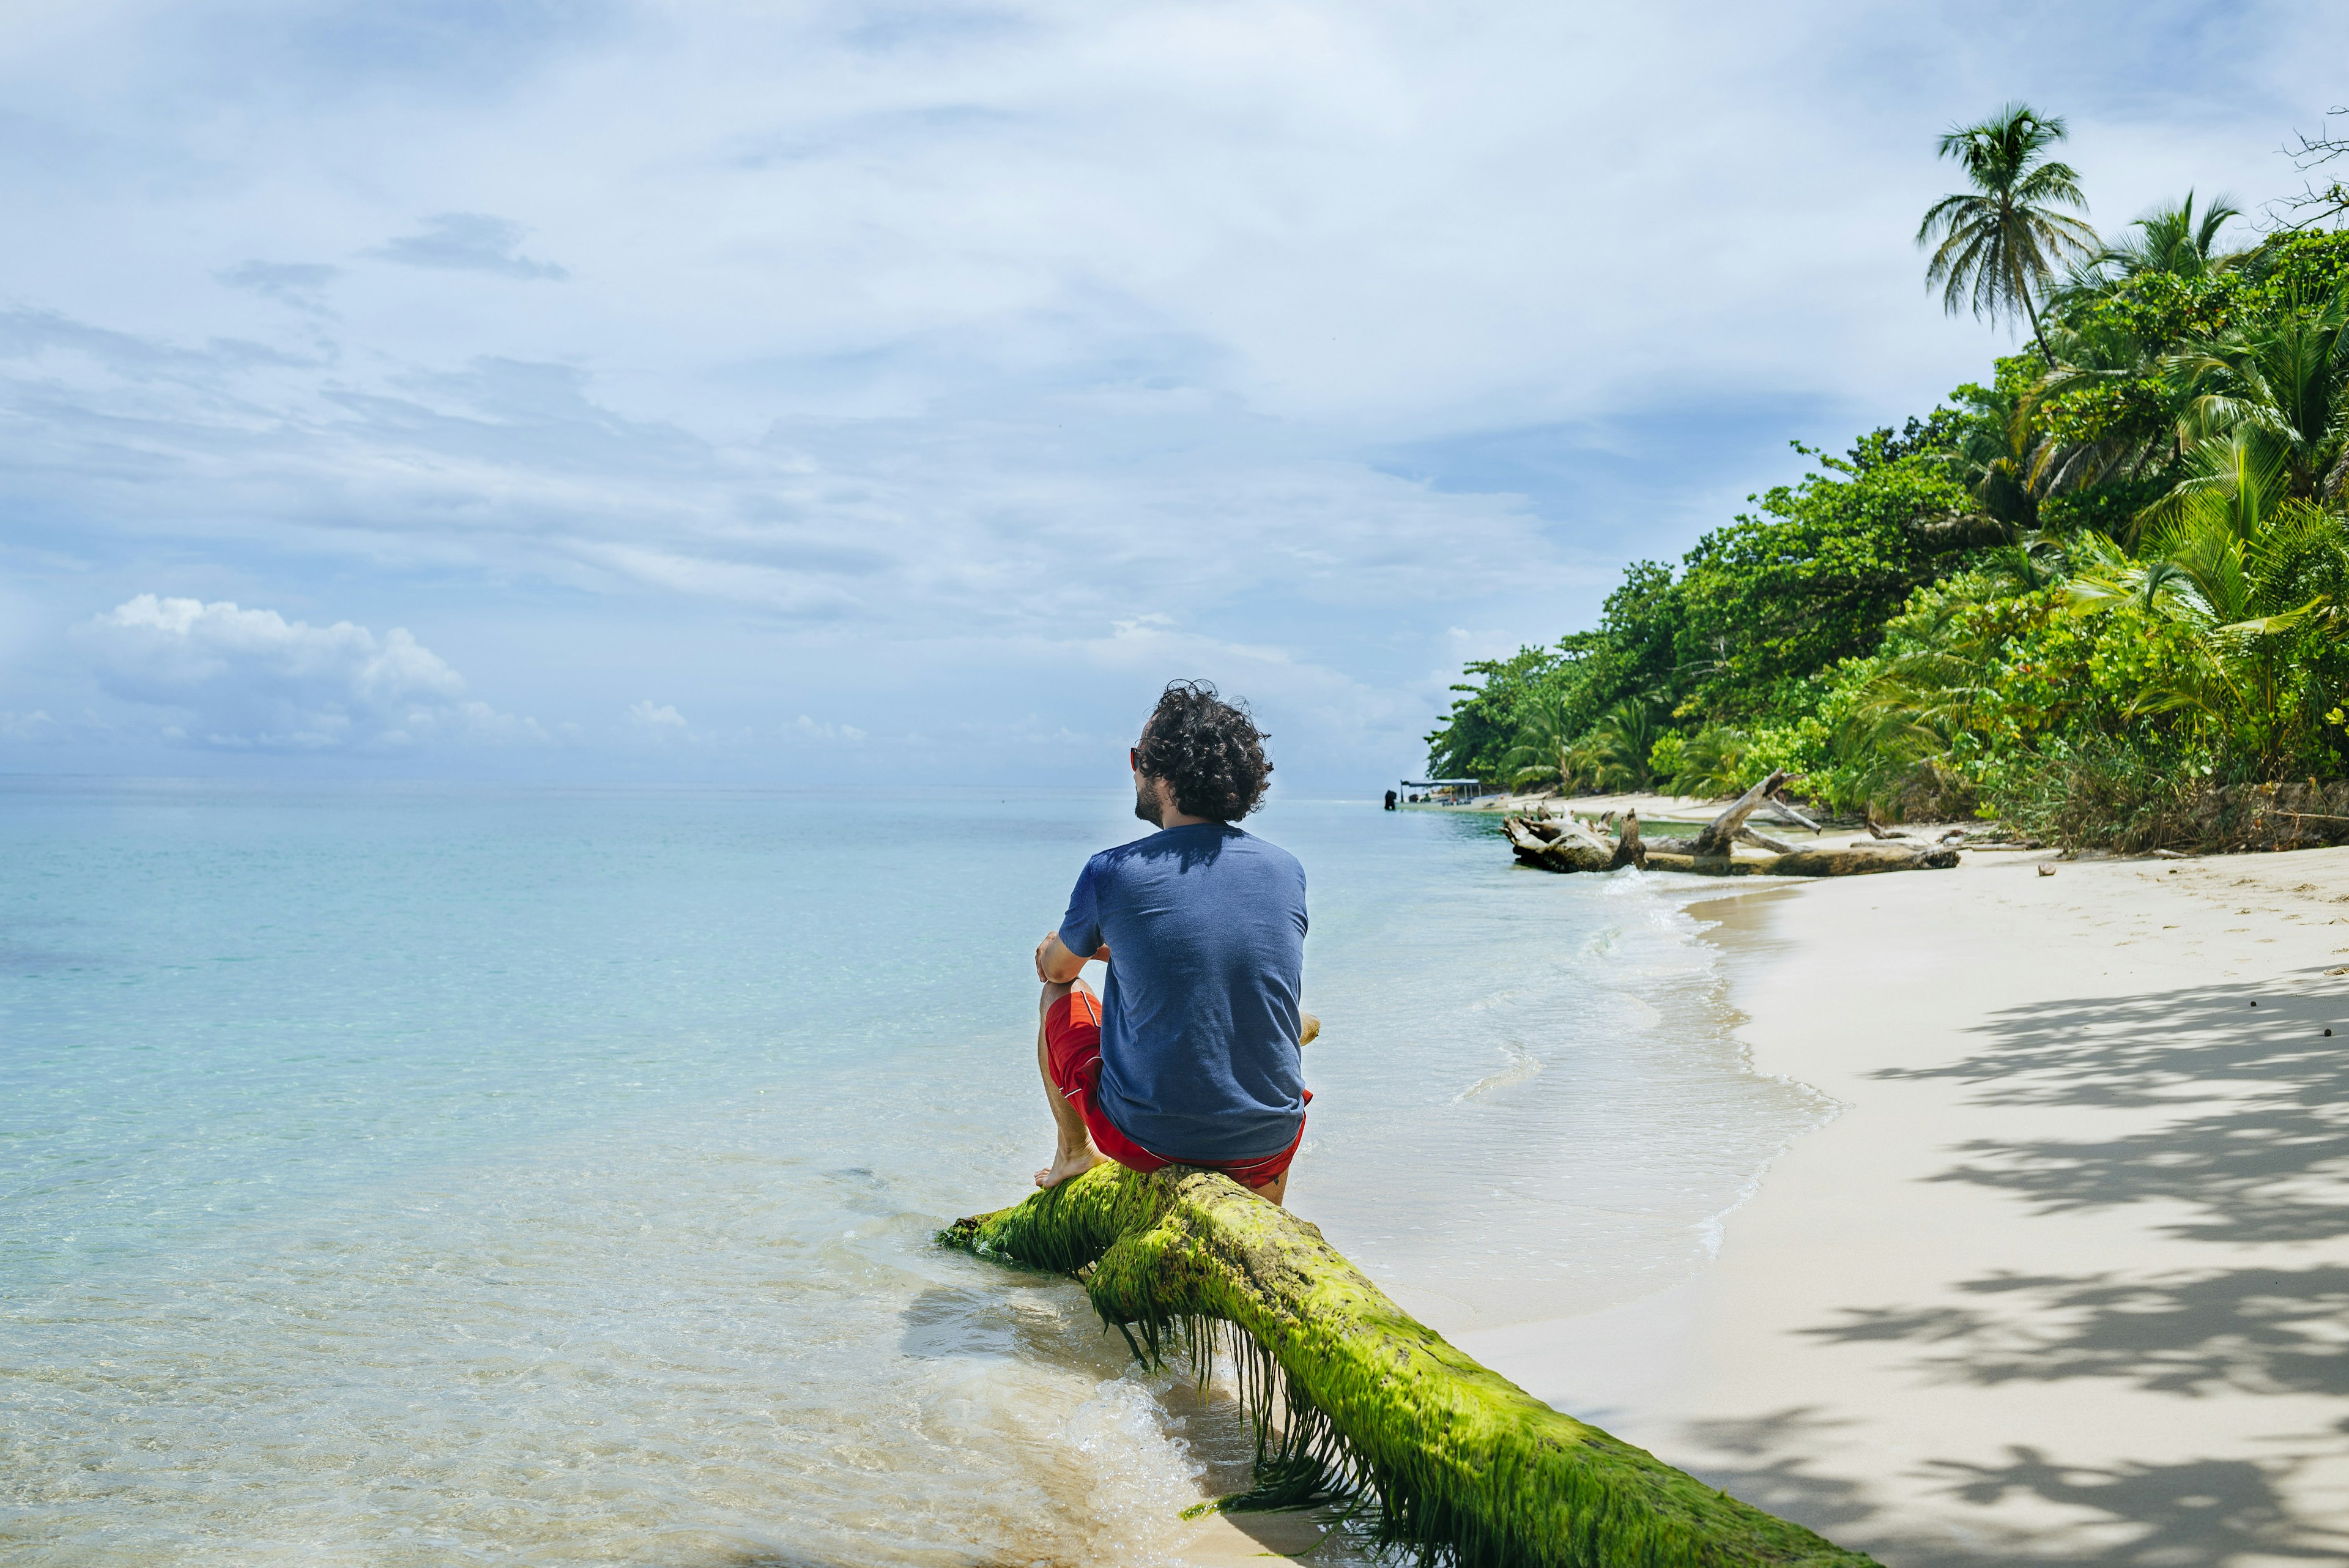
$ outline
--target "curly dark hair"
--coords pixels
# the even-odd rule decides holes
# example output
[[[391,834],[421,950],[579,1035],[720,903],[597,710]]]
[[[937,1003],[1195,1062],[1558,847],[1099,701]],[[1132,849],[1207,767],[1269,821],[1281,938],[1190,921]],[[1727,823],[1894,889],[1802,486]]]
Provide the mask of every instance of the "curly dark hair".
[[[1239,820],[1260,805],[1273,767],[1264,753],[1262,734],[1243,703],[1223,701],[1212,683],[1178,680],[1166,685],[1136,747],[1143,775],[1169,782],[1177,809],[1186,815],[1226,823]]]

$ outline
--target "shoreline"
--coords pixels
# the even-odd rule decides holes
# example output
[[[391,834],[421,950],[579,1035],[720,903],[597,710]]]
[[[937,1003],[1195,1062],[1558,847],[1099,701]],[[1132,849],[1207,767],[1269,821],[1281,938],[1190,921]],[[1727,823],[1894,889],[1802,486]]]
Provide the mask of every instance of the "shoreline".
[[[1572,815],[1588,818],[1634,808],[1641,813],[1643,822],[1699,826],[1712,820],[1733,797],[1679,796],[1647,790],[1579,795],[1526,794],[1501,792],[1455,803],[1428,801],[1399,803],[1393,809],[1438,815],[1498,816],[1531,811],[1561,816]]]
[[[2264,1565],[2349,1555],[2349,848],[2169,861],[2069,861],[2040,877],[2041,855],[1971,858],[1957,871],[1849,878],[1735,892],[1690,907],[1723,950],[1739,1037],[1756,1073],[1810,1084],[1842,1107],[1773,1160],[1750,1199],[1728,1215],[1720,1255],[1697,1280],[1599,1314],[1459,1334],[1462,1348],[1540,1397],[1746,1499],[1901,1568],[1981,1568],[2020,1561]]]

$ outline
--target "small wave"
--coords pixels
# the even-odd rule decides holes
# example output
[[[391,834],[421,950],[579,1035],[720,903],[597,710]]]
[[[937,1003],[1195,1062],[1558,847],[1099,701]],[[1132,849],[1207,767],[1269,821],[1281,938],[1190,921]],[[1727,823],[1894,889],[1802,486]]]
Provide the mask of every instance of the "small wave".
[[[1199,1483],[1207,1472],[1179,1428],[1169,1420],[1165,1402],[1173,1377],[1130,1368],[1117,1377],[1102,1382],[1062,1422],[1061,1439],[1084,1456],[1092,1484],[1088,1523],[1096,1546],[1127,1563],[1174,1563],[1179,1559],[1179,1504],[1208,1495]]]
[[[1629,1015],[1629,1027],[1644,1031],[1655,1029],[1662,1023],[1664,1016],[1661,1011],[1643,998],[1636,995],[1625,994],[1619,998]]]
[[[1512,1059],[1507,1066],[1477,1081],[1454,1096],[1454,1103],[1462,1103],[1479,1096],[1512,1086],[1528,1080],[1543,1071],[1544,1063],[1517,1041],[1506,1042],[1505,1047]]]
[[[1505,989],[1496,988],[1487,991],[1464,1003],[1464,1008],[1468,1011],[1480,1011],[1510,1004],[1526,994],[1524,987],[1515,987]]]
[[[1792,1147],[1798,1138],[1818,1130],[1847,1109],[1847,1105],[1792,1078],[1775,1077],[1771,1080],[1806,1091],[1818,1102],[1814,1106],[1815,1120],[1788,1128],[1723,1208],[1703,1219],[1692,1227],[1708,1262],[1717,1261],[1730,1217],[1757,1196],[1771,1168]]]

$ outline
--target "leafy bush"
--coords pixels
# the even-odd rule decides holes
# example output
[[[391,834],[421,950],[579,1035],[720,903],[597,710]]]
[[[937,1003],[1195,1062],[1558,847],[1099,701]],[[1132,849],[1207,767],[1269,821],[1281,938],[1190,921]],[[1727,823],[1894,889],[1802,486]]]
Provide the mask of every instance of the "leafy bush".
[[[2094,734],[2057,742],[2004,772],[1997,813],[2021,831],[2069,848],[2097,847],[2129,852],[2200,845],[2203,839],[2193,805],[2206,781],[2190,753],[2151,750],[2117,735]]]
[[[1650,749],[1649,768],[1651,776],[1666,782],[1666,787],[1682,794],[1680,780],[1682,772],[1687,737],[1678,732],[1667,732],[1659,738]]]

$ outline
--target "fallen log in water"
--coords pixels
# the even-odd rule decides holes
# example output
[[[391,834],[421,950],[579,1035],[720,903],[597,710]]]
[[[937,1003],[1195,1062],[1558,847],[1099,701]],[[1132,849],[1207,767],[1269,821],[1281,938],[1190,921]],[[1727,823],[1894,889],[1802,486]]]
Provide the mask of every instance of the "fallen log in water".
[[[1349,1503],[1372,1511],[1382,1541],[1465,1568],[1874,1568],[1872,1560],[1733,1499],[1601,1430],[1557,1412],[1475,1362],[1403,1312],[1299,1217],[1247,1194],[1223,1175],[1175,1167],[1145,1176],[1107,1164],[1001,1212],[957,1221],[939,1242],[1080,1277],[1094,1307],[1147,1365],[1180,1346],[1203,1376],[1226,1324],[1245,1408],[1258,1436],[1257,1490],[1224,1502],[1230,1509]]]
[[[1502,829],[1519,862],[1557,872],[1609,871],[1624,865],[1642,865],[1643,856],[1636,813],[1626,813],[1621,836],[1612,843],[1572,818],[1562,820],[1516,816],[1505,817]]]

